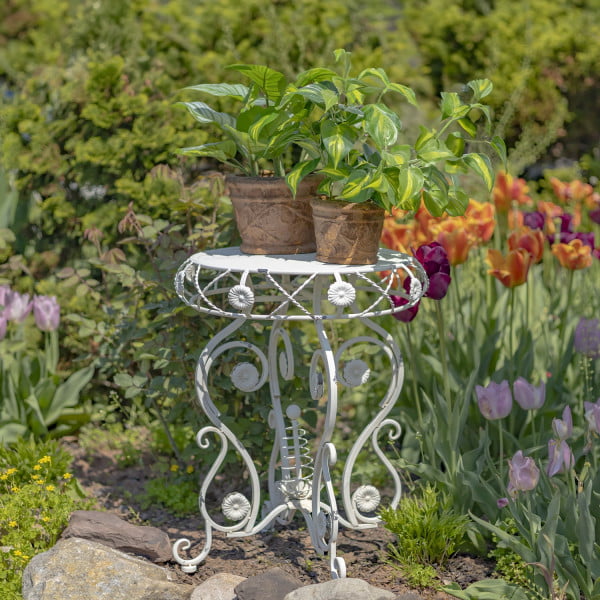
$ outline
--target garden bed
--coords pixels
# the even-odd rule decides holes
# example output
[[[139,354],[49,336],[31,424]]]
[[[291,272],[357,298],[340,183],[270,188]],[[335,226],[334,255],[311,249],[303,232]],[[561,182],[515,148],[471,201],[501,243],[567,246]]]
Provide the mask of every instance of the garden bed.
[[[80,446],[75,438],[68,438],[63,444],[74,457],[72,469],[83,489],[97,500],[97,509],[110,511],[135,524],[153,525],[167,532],[172,541],[186,536],[198,547],[203,539],[203,525],[200,516],[177,517],[158,505],[142,508],[139,499],[144,496],[148,480],[155,476],[150,466],[156,458],[149,454],[142,455],[135,465],[119,466],[117,462],[118,451],[108,448],[95,448],[93,456]],[[298,518],[288,527],[261,533],[255,536],[233,540],[228,539],[221,533],[215,532],[211,553],[194,575],[184,574],[178,565],[172,563],[166,564],[180,582],[197,585],[217,573],[225,572],[250,577],[277,565],[306,584],[323,582],[329,580],[329,567],[327,559],[318,556],[312,547],[309,534],[302,520]],[[386,547],[395,537],[383,527],[364,531],[341,530],[338,540],[338,554],[346,560],[348,577],[360,578],[375,586],[398,594],[411,591],[396,567],[387,560]],[[439,573],[443,583],[457,582],[462,587],[490,576],[493,570],[493,563],[469,556],[458,555],[450,559],[444,571]],[[423,598],[441,600],[452,597],[431,587],[419,591]]]

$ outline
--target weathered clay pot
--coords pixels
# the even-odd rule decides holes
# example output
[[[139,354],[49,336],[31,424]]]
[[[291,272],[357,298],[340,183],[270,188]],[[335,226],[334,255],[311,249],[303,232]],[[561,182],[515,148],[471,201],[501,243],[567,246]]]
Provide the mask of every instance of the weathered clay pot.
[[[302,180],[298,187],[296,198],[293,197],[284,179],[280,177],[260,177],[226,176],[226,190],[232,202],[236,222],[242,241],[240,248],[242,252],[249,254],[297,254],[314,252],[316,248],[310,201],[315,195],[320,178],[316,176],[310,176]]]
[[[350,203],[320,199],[316,198],[311,201],[317,246],[316,259],[327,263],[360,265],[376,263],[384,219],[385,210],[371,203]]]

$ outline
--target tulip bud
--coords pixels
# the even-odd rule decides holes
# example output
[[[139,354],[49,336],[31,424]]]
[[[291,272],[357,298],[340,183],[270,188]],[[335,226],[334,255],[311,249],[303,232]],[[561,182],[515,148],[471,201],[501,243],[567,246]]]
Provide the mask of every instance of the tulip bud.
[[[544,404],[545,398],[545,383],[543,382],[537,387],[529,383],[524,378],[520,377],[513,383],[513,392],[515,401],[525,410],[532,410],[539,409]]]
[[[510,412],[512,408],[512,397],[508,381],[505,380],[500,383],[491,382],[487,387],[476,386],[476,392],[480,411],[485,418],[489,420],[496,420],[506,417]]]
[[[532,458],[524,456],[522,450],[515,453],[512,459],[508,461],[509,467],[509,479],[508,492],[514,497],[518,491],[526,491],[533,490],[538,484],[540,473],[538,468]]]
[[[57,329],[60,321],[60,307],[55,297],[43,296],[36,296],[33,301],[33,311],[36,324],[41,331],[52,331]]]

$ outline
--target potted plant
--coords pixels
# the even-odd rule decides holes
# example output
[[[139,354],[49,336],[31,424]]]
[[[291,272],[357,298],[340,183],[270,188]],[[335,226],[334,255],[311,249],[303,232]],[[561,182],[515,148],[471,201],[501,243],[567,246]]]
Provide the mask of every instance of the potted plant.
[[[464,214],[469,198],[460,185],[460,176],[470,171],[482,179],[490,191],[493,185],[493,172],[489,158],[483,153],[470,151],[469,141],[475,139],[479,129],[478,120],[490,124],[489,108],[480,101],[492,91],[492,83],[486,79],[470,81],[461,92],[442,92],[438,127],[432,128],[422,127],[414,144],[404,139],[400,117],[383,101],[394,93],[417,107],[415,93],[410,87],[391,82],[383,68],[367,68],[357,76],[351,76],[350,53],[341,49],[334,52],[341,71],[320,70],[319,79],[290,90],[283,96],[285,103],[299,96],[317,107],[320,115],[293,140],[305,150],[306,159],[297,163],[286,177],[291,189],[295,192],[306,175],[315,171],[323,177],[312,205],[317,237],[317,260],[346,264],[366,264],[376,262],[385,211],[395,208],[416,210],[422,201],[433,216]],[[484,140],[506,161],[506,150],[502,139]],[[359,234],[363,228],[371,236],[364,240]]]
[[[252,254],[290,254],[315,252],[315,240],[310,201],[316,194],[319,177],[303,177],[302,182],[297,181],[292,195],[285,179],[285,163],[290,157],[295,142],[307,136],[306,128],[314,107],[310,99],[301,95],[288,93],[318,80],[323,69],[312,69],[303,73],[291,85],[282,73],[263,65],[234,64],[227,67],[244,75],[250,85],[222,83],[193,85],[187,89],[220,99],[227,99],[234,108],[232,113],[221,112],[200,101],[181,102],[200,124],[217,126],[223,137],[218,141],[181,149],[183,154],[201,157],[210,157],[230,167],[232,172],[225,177],[226,187],[233,206],[236,223],[242,239],[241,251]],[[303,175],[309,174],[303,169]]]

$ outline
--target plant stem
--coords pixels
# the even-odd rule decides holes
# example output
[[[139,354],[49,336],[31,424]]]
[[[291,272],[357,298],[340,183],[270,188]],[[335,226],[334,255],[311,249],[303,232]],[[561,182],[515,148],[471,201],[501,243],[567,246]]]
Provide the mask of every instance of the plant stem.
[[[406,328],[407,336],[406,334],[407,341],[411,374],[413,396],[416,405],[418,418],[418,423],[420,431],[423,431],[423,426],[422,411],[417,383],[417,371],[414,347],[412,341],[410,323],[406,323]]]
[[[451,413],[452,405],[449,381],[449,373],[447,359],[445,333],[444,320],[442,310],[439,302],[437,300],[435,303],[437,319],[438,335],[440,342],[440,349],[442,369],[442,374],[445,399],[448,404],[449,410]]]
[[[514,382],[515,378],[515,368],[514,341],[514,330],[515,308],[514,309],[515,301],[515,289],[514,287],[510,289],[510,316],[509,339],[510,368],[511,382],[515,383]]]
[[[499,445],[499,469],[500,477],[501,481],[504,481],[504,452],[503,433],[503,429],[501,419],[497,419],[496,424],[497,422]]]

